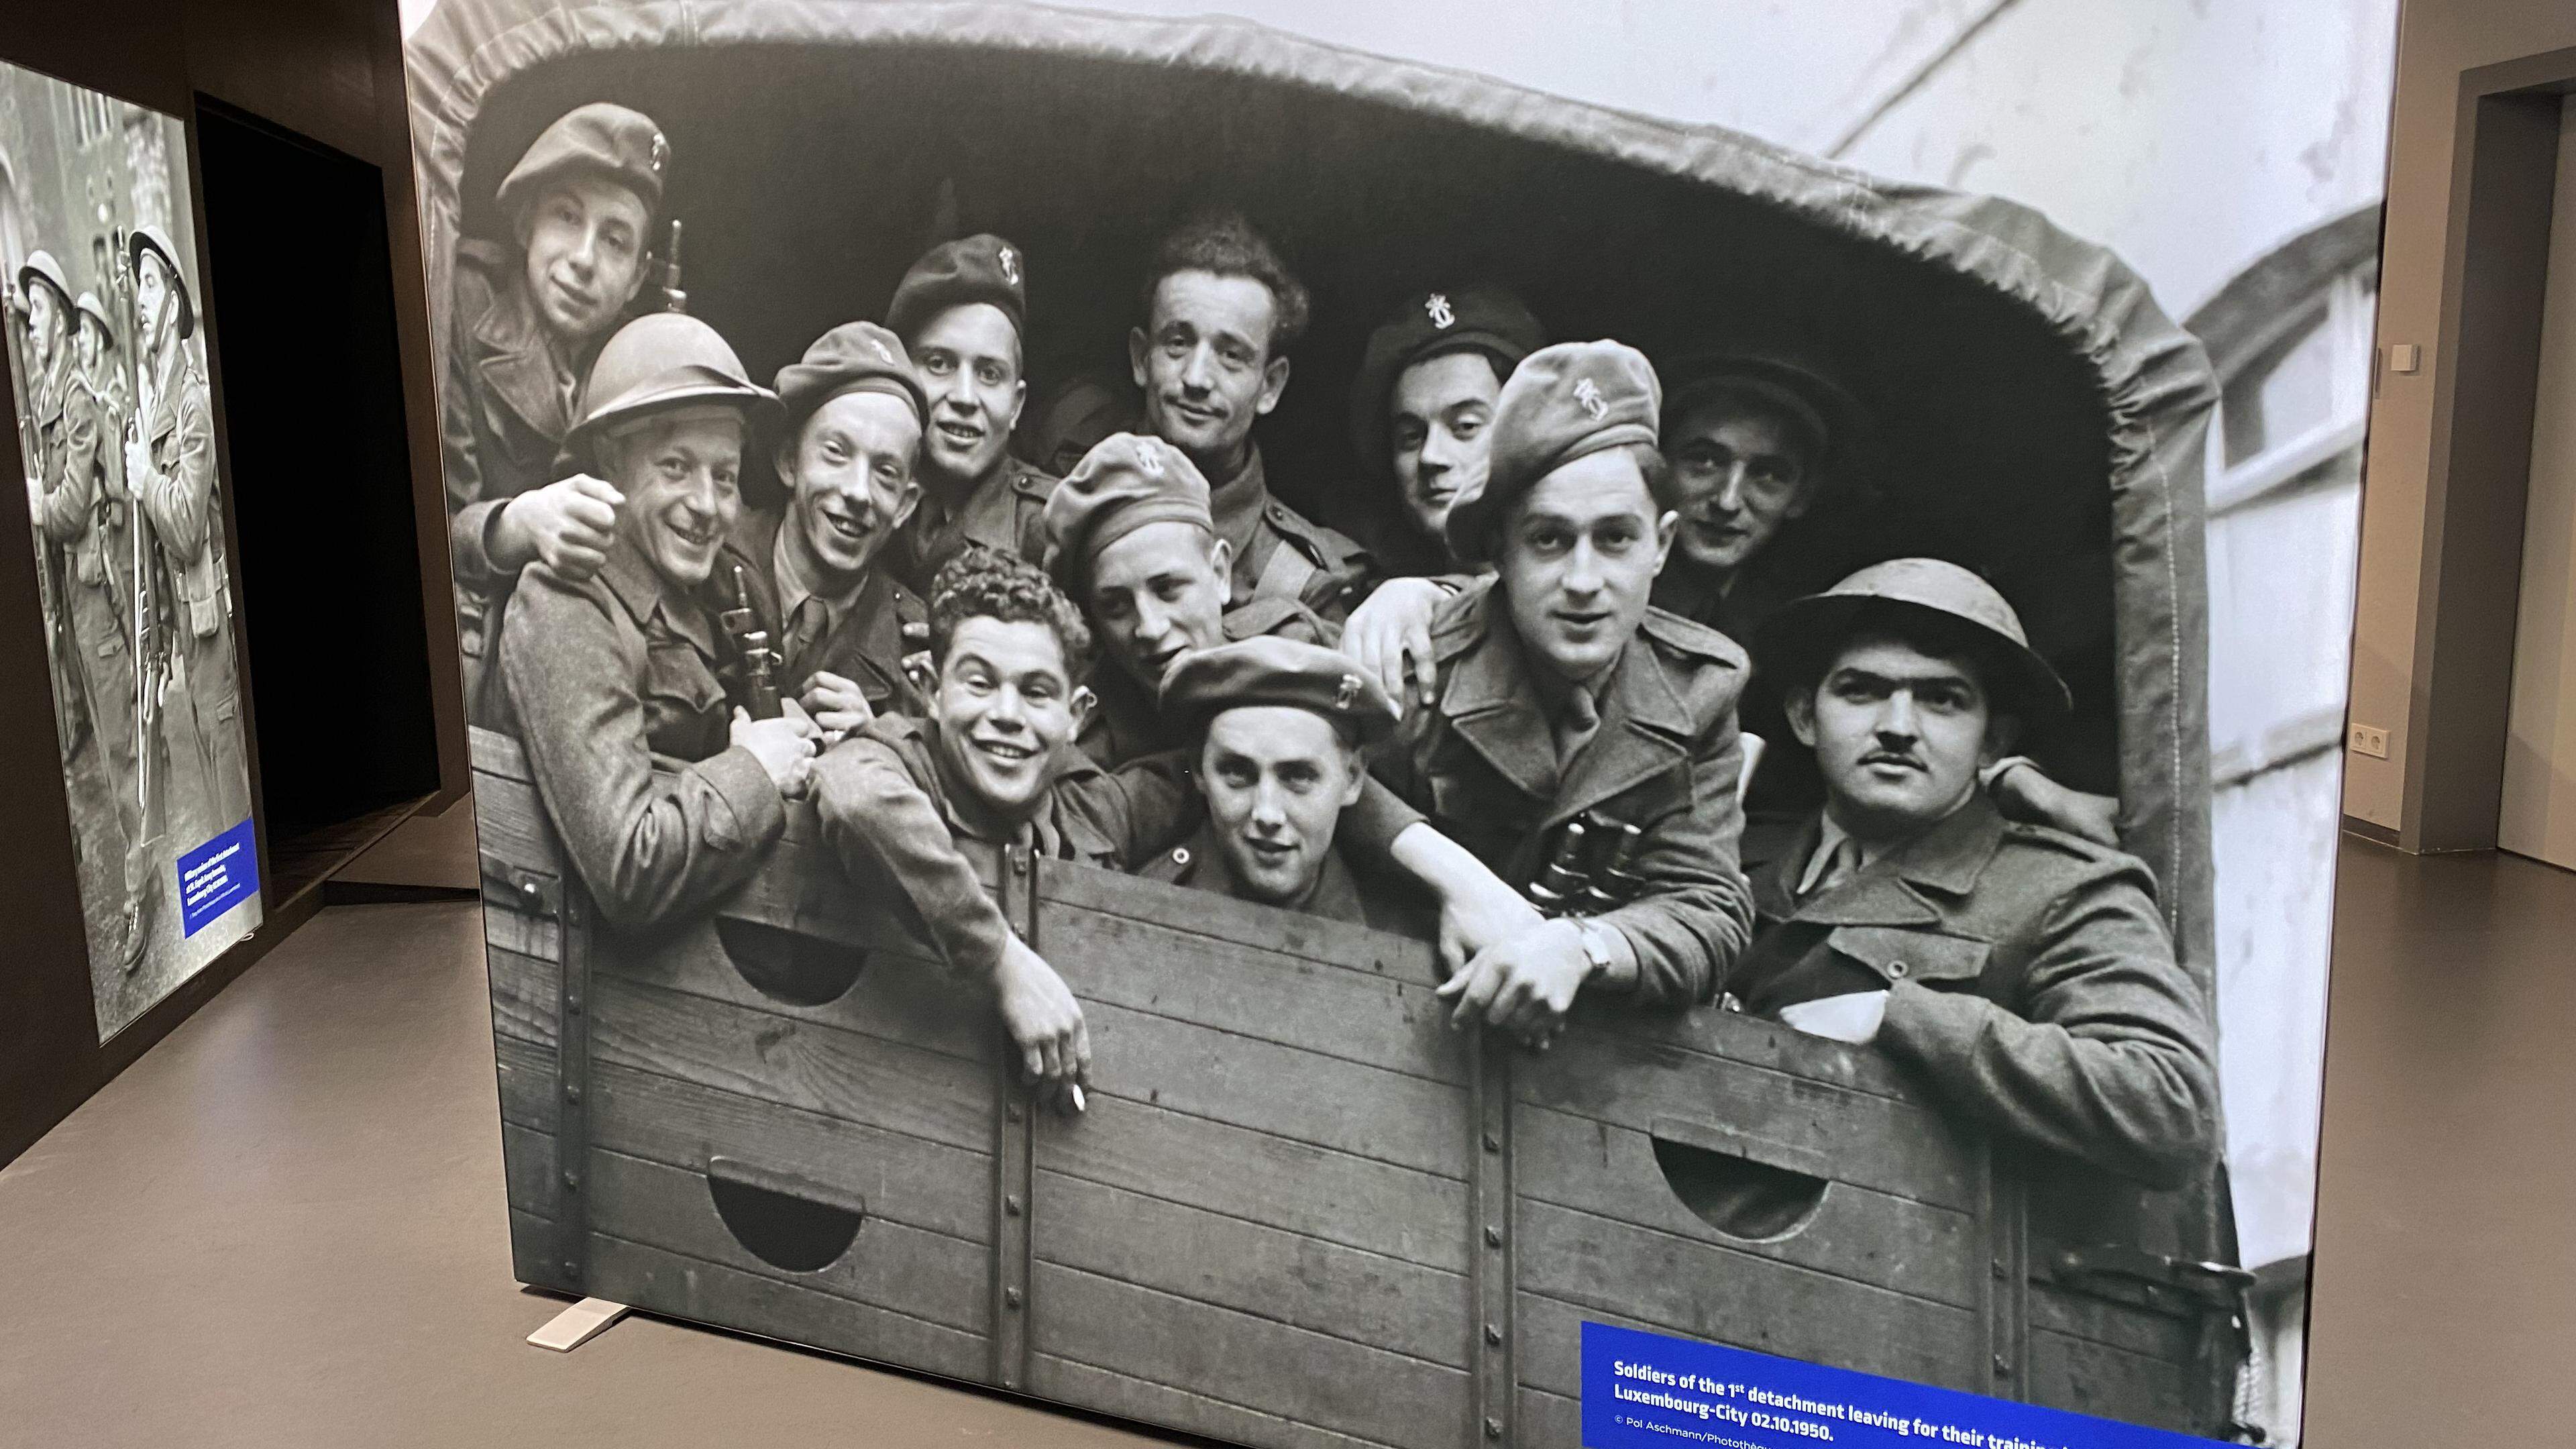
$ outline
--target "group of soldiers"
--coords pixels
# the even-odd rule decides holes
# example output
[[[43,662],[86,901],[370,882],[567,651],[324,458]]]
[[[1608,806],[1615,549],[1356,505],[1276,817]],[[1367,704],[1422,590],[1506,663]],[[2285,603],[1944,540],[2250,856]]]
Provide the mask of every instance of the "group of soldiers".
[[[74,286],[53,253],[36,249],[18,270],[11,299],[21,345],[20,431],[31,516],[37,534],[67,779],[79,773],[85,751],[114,805],[108,840],[120,859],[122,892],[105,946],[130,973],[144,961],[158,904],[176,882],[160,861],[172,819],[186,819],[213,834],[250,814],[211,410],[203,363],[193,345],[198,310],[167,231],[155,223],[127,234],[110,288],[116,307]]]
[[[988,899],[980,879],[1039,858],[1082,861],[1291,910],[1437,935],[1453,1017],[1545,1047],[1583,997],[1649,1010],[1736,1008],[1888,1051],[1991,1131],[2147,1184],[2179,1183],[2207,1162],[2218,1121],[2210,1004],[2176,959],[2147,868],[2111,843],[2116,804],[2060,787],[2015,747],[2066,717],[2069,693],[1998,592],[1955,563],[1885,555],[1840,579],[1778,579],[1764,565],[1828,492],[1859,407],[1820,373],[1775,359],[1716,355],[1658,367],[1616,340],[1554,343],[1509,294],[1469,287],[1415,296],[1371,336],[1352,402],[1352,439],[1412,523],[1407,574],[1271,494],[1256,433],[1286,389],[1309,298],[1269,244],[1240,214],[1200,214],[1168,235],[1147,267],[1127,358],[1141,407],[1049,407],[1074,430],[1021,447],[1074,462],[1059,481],[1012,453],[1027,399],[1028,258],[1011,240],[981,234],[932,246],[874,319],[835,324],[764,387],[712,328],[676,309],[641,309],[672,153],[649,117],[594,103],[547,128],[498,188],[513,237],[461,249],[446,401],[453,541],[479,709],[519,738],[567,853],[611,929],[651,932],[707,910],[757,872],[800,798],[854,879],[885,880],[956,970],[989,983],[1031,1074],[1071,1085],[1090,1071],[1080,1004]],[[1768,761],[1797,757],[1819,783],[1808,798],[1764,786]],[[1772,748],[1738,724],[1761,699]],[[745,503],[765,463],[781,496]]]

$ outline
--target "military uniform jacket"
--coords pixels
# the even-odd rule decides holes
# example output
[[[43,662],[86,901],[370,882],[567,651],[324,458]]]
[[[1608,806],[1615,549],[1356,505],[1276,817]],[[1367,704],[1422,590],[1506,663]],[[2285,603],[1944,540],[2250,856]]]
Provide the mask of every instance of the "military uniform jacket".
[[[913,592],[926,598],[938,570],[968,546],[982,546],[1042,566],[1048,542],[1043,510],[1059,479],[1006,454],[995,474],[979,482],[960,506],[932,518],[933,502],[927,495],[906,526],[887,544],[882,565]]]
[[[1921,1070],[1943,1097],[1987,1130],[2155,1187],[2178,1187],[2205,1163],[2216,1139],[2218,1094],[2210,1007],[2176,960],[2145,865],[2130,856],[2045,827],[2007,822],[1980,790],[1945,821],[1842,883],[1797,902],[1790,893],[1819,841],[1813,820],[1794,849],[1755,878],[1763,934],[1738,965],[1729,987],[1749,1011],[1770,1015],[1795,1002],[1855,991],[1889,991],[1878,1043],[1892,1056]]]
[[[1384,931],[1421,934],[1428,911],[1417,901],[1402,899],[1382,888],[1388,880],[1384,872],[1372,872],[1365,886],[1337,848],[1328,850],[1311,893],[1301,902],[1281,908]],[[1246,901],[1254,899],[1245,894],[1218,846],[1214,821],[1205,819],[1188,841],[1152,857],[1136,873],[1144,877],[1187,886]]]
[[[1621,931],[1635,950],[1639,971],[1634,997],[1642,1003],[1680,1006],[1708,998],[1749,937],[1752,915],[1748,886],[1738,867],[1740,742],[1734,710],[1747,673],[1745,654],[1724,636],[1651,609],[1598,693],[1599,731],[1560,778],[1551,728],[1494,581],[1487,578],[1443,604],[1432,620],[1432,646],[1439,668],[1434,705],[1410,709],[1395,738],[1379,751],[1372,768],[1391,790],[1508,881],[1523,887],[1537,875],[1556,827],[1590,810],[1643,831],[1630,868],[1649,883],[1638,900],[1596,918]]]
[[[1010,928],[983,886],[969,853],[979,855],[998,878],[1003,857],[1021,863],[1034,856],[1124,871],[1164,848],[1195,825],[1204,811],[1177,755],[1157,757],[1111,774],[1066,747],[1035,817],[1021,822],[995,818],[949,775],[936,750],[937,721],[883,715],[824,754],[816,769],[816,800],[823,834],[855,881],[888,875],[917,914],[923,933],[958,973],[985,978],[997,970]]]
[[[800,656],[787,658],[776,682],[782,694],[794,698],[811,674],[825,670],[856,682],[874,712],[918,712],[918,696],[901,669],[904,656],[927,643],[927,612],[920,598],[898,584],[881,565],[871,568],[858,593],[833,629]],[[741,565],[756,617],[776,648],[784,650],[789,642],[776,571],[776,550],[786,506],[742,510],[710,584],[716,600],[729,600],[731,567]],[[723,678],[741,698],[742,665],[733,640],[723,639]]]
[[[570,426],[571,401],[523,282],[518,249],[469,238],[458,246],[451,340],[440,416],[453,574],[469,653],[478,652],[487,610],[511,585],[513,575],[494,566],[485,544],[495,515],[510,499],[556,480],[556,459]]]
[[[1270,495],[1261,453],[1256,444],[1242,470],[1220,483],[1213,480],[1210,504],[1217,534],[1230,545],[1232,597],[1237,603],[1274,598],[1296,600],[1337,626],[1377,580],[1376,565],[1366,550],[1349,536],[1309,521]]]
[[[216,491],[216,467],[206,378],[192,348],[177,339],[156,362],[158,381],[141,428],[154,471],[149,478],[129,479],[152,527],[159,546],[172,565],[174,583],[192,633],[200,639],[215,634],[229,610],[223,555],[223,528]]]
[[[121,494],[121,442],[112,412],[93,389],[67,365],[37,388],[36,455],[44,493],[39,523],[45,537],[70,552],[78,584],[94,588],[109,585],[112,576],[106,553],[109,530],[115,526]]]
[[[540,563],[529,568],[507,604],[496,644],[512,729],[521,740],[535,784],[568,855],[611,927],[631,931],[647,929],[705,909],[755,874],[786,823],[784,803],[765,769],[747,749],[729,746],[730,706],[718,680],[715,626],[699,600],[674,589],[623,539],[593,579],[572,585]]]
[[[1090,684],[1097,702],[1077,735],[1076,744],[1094,760],[1111,769],[1143,757],[1183,748],[1193,743],[1165,725],[1155,695],[1114,662],[1104,659],[1093,669]],[[1305,606],[1288,598],[1251,600],[1226,609],[1220,621],[1227,642],[1272,635],[1328,647],[1337,644],[1338,631]]]

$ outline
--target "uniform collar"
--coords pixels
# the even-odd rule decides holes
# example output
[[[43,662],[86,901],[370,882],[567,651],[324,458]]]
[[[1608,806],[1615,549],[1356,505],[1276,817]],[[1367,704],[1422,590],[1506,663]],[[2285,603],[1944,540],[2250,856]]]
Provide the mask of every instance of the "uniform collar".
[[[1575,758],[1570,774],[1559,780],[1552,728],[1532,684],[1538,666],[1527,658],[1501,598],[1498,581],[1464,595],[1462,627],[1451,632],[1459,650],[1442,695],[1441,710],[1460,735],[1498,771],[1533,798],[1554,801],[1552,815],[1571,815],[1669,767],[1686,755],[1693,728],[1690,711],[1649,646],[1633,637],[1606,674],[1592,683],[1601,725],[1592,742]]]
[[[664,627],[711,659],[718,658],[711,621],[701,599],[674,586],[621,534],[611,548],[598,576],[640,627],[651,624],[658,614]]]
[[[1245,465],[1232,476],[1211,486],[1210,514],[1218,537],[1227,542],[1238,567],[1246,556],[1270,503],[1263,458],[1257,442],[1250,447]]]
[[[1212,816],[1203,819],[1187,845],[1193,857],[1187,883],[1239,900],[1352,922],[1363,922],[1365,914],[1357,882],[1335,848],[1328,845],[1318,875],[1303,897],[1287,903],[1260,902],[1246,894],[1219,845],[1218,827]]]
[[[1922,834],[1865,866],[1849,883],[1794,905],[1793,885],[1819,847],[1827,823],[1820,812],[1800,834],[1798,844],[1773,865],[1759,891],[1766,914],[1829,925],[1929,925],[1943,916],[1931,897],[1958,898],[1972,890],[2004,837],[2003,819],[1981,789],[1956,810]]]
[[[523,270],[516,270],[494,289],[494,303],[477,317],[469,333],[474,366],[492,392],[532,428],[551,440],[561,441],[570,429],[570,398],[566,370],[559,365],[528,292]]]
[[[864,571],[856,582],[837,596],[823,594],[806,575],[804,563],[787,522],[794,508],[791,501],[780,509],[778,525],[773,529],[768,559],[778,594],[778,624],[782,633],[790,626],[803,602],[809,598],[822,598],[826,608],[826,626],[821,637],[830,638],[869,586],[875,570]]]

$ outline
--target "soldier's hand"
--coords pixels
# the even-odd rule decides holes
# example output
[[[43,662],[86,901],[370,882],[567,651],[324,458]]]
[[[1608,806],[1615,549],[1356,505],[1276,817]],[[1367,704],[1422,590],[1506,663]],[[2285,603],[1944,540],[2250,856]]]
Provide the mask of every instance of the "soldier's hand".
[[[148,445],[138,436],[129,434],[124,442],[127,489],[139,494],[145,482],[153,473]]]
[[[1496,879],[1473,890],[1443,892],[1439,918],[1439,953],[1444,970],[1455,976],[1483,951],[1541,925],[1545,919],[1527,899]]]
[[[1999,811],[2009,819],[2059,829],[2113,849],[2120,845],[2117,829],[2118,799],[2085,793],[2059,783],[2030,761],[2015,759],[1991,777],[1988,789]]]
[[[1453,1001],[1452,1028],[1460,1028],[1480,1020],[1487,1026],[1522,1036],[1536,1045],[1553,1038],[1591,969],[1574,924],[1556,919],[1524,931],[1479,953],[1462,973],[1443,983],[1434,994]]]
[[[625,500],[621,492],[601,479],[582,473],[514,497],[502,510],[494,541],[495,562],[513,568],[540,561],[569,582],[583,582],[598,572],[613,541],[617,510]]]
[[[1340,649],[1380,683],[1402,712],[1417,702],[1428,703],[1437,684],[1437,667],[1430,642],[1430,623],[1437,609],[1450,595],[1449,590],[1431,578],[1401,578],[1385,581],[1351,613],[1342,631]]]
[[[857,683],[842,676],[826,671],[816,671],[804,683],[798,702],[827,736],[844,736],[864,727],[874,719],[874,713]]]
[[[1057,971],[1014,934],[1007,939],[996,982],[998,1001],[1004,1023],[1029,1078],[1051,1089],[1088,1084],[1091,1053],[1086,1023],[1079,1005]]]
[[[730,743],[753,754],[784,798],[799,798],[809,787],[816,749],[812,722],[798,709],[793,715],[755,721],[744,708],[735,708],[730,728]]]

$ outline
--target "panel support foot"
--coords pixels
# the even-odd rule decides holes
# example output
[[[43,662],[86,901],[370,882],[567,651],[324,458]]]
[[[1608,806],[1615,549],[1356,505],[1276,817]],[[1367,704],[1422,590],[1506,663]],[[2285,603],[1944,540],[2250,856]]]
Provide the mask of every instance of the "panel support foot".
[[[595,1298],[587,1298],[565,1309],[528,1337],[527,1343],[561,1352],[569,1352],[607,1329],[630,1312],[629,1306]]]

